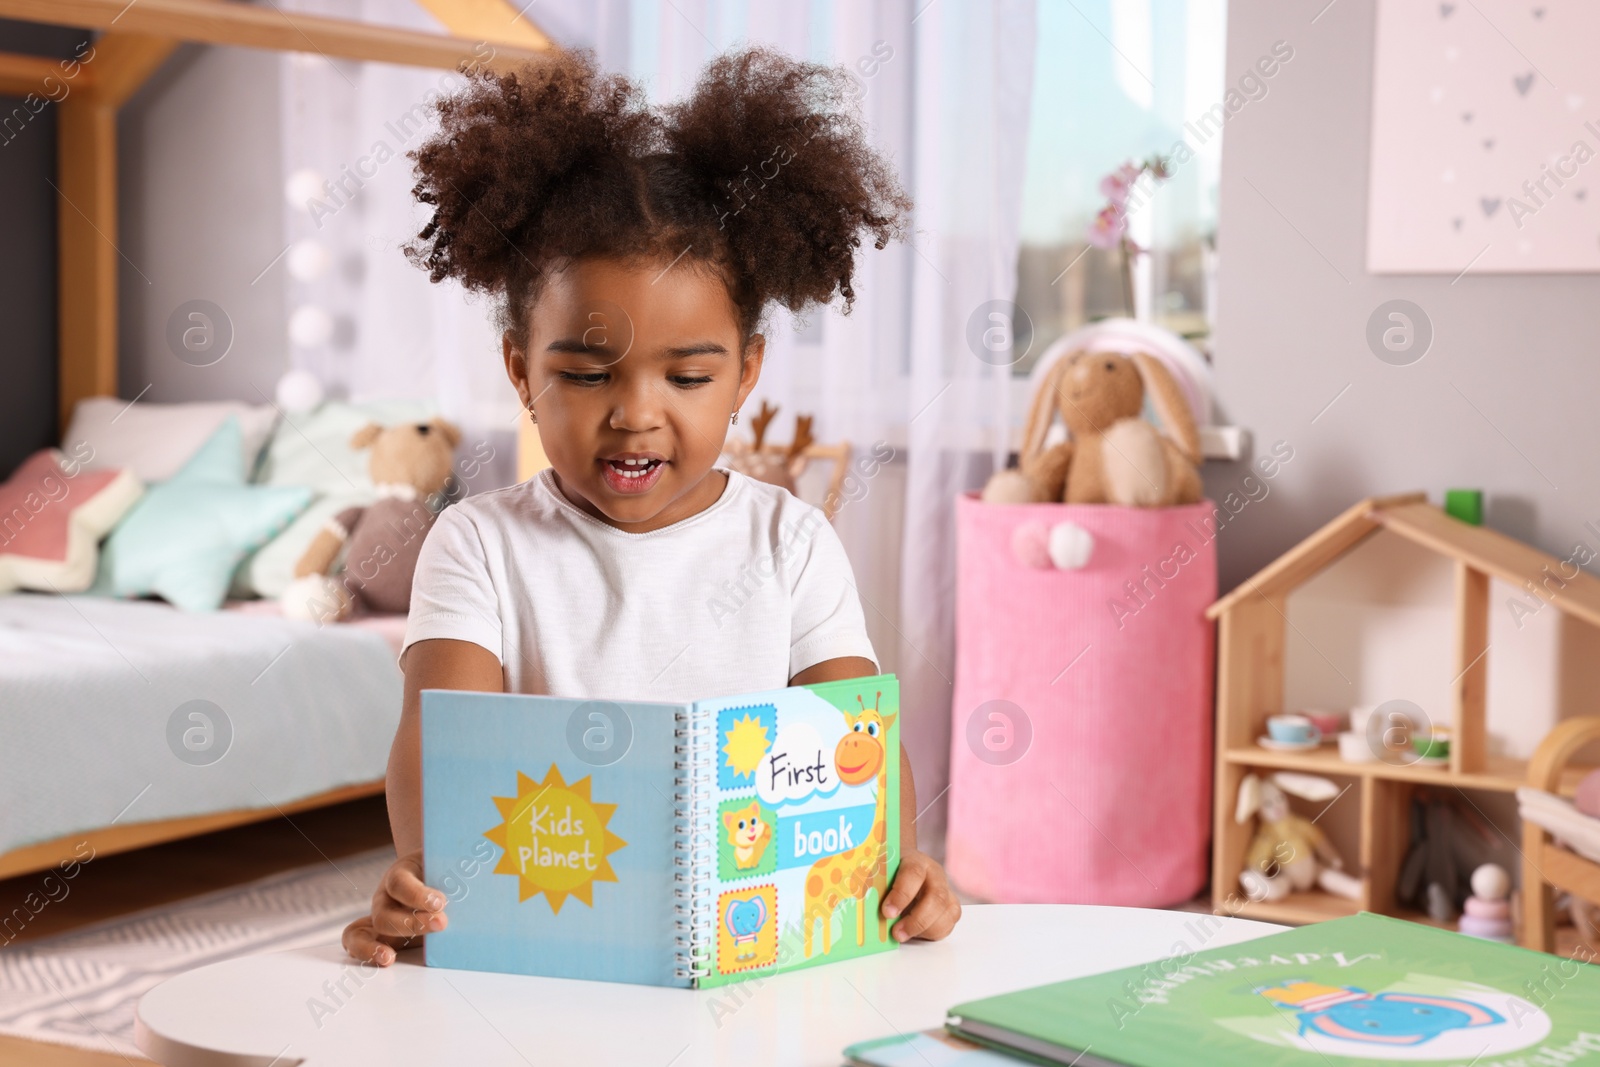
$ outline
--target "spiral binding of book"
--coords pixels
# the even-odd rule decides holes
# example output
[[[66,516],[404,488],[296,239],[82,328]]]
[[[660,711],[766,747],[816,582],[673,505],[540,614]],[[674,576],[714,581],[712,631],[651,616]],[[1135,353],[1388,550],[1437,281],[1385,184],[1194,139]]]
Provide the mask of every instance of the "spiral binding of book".
[[[715,719],[712,711],[686,710],[679,715],[674,766],[677,773],[674,795],[674,915],[675,977],[693,981],[710,973],[716,925],[714,894],[716,870],[716,834]]]

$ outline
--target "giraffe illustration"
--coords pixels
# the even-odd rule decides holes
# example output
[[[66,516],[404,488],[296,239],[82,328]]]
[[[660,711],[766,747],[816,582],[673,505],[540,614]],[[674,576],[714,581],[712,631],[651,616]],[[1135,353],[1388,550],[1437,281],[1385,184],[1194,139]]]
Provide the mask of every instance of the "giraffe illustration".
[[[883,740],[898,714],[881,715],[878,708],[882,691],[877,692],[873,709],[866,709],[859,694],[860,713],[843,712],[850,729],[837,745],[833,763],[842,783],[857,786],[875,777],[877,781],[876,809],[869,837],[850,850],[820,859],[812,865],[806,877],[803,914],[805,959],[812,955],[814,924],[819,918],[822,923],[822,954],[830,952],[832,916],[839,903],[852,898],[856,900],[857,946],[865,944],[866,898],[869,890],[876,887],[880,904],[887,887],[887,848],[888,756]],[[887,938],[887,920],[879,913],[879,941]]]

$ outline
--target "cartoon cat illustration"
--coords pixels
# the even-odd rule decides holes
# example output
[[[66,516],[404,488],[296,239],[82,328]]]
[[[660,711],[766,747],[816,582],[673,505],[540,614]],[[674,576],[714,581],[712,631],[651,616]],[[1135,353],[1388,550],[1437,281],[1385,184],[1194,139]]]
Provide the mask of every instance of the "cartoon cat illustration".
[[[1298,1009],[1301,1036],[1312,1031],[1331,1037],[1368,1044],[1403,1046],[1417,1046],[1449,1031],[1494,1025],[1505,1021],[1500,1014],[1477,1003],[1455,998],[1400,992],[1372,994],[1356,987],[1334,987],[1303,980],[1295,980],[1255,990],[1274,1003]]]
[[[759,865],[765,850],[772,837],[772,828],[761,816],[759,800],[753,800],[746,807],[732,811],[724,812],[722,816],[729,843],[733,850],[735,865],[739,870],[749,870]]]
[[[735,958],[742,961],[754,958],[756,954],[756,943],[760,932],[767,920],[767,907],[764,897],[758,895],[748,900],[732,900],[728,902],[724,915],[724,923],[738,951]]]

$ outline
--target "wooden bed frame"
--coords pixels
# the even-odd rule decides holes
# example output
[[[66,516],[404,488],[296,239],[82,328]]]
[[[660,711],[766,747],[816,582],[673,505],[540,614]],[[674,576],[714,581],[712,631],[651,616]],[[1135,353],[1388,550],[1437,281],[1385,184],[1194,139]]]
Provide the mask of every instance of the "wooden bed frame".
[[[63,432],[79,399],[117,395],[118,275],[116,173],[116,112],[181,44],[191,42],[447,69],[475,63],[502,70],[536,60],[555,45],[511,0],[413,0],[447,27],[447,34],[432,34],[279,10],[274,4],[256,6],[217,0],[0,0],[0,18],[102,31],[89,54],[76,61],[0,52],[0,94],[43,102],[59,97],[57,166],[58,218],[59,425]],[[382,779],[333,789],[288,804],[101,828],[0,853],[0,879],[46,869],[65,859],[82,859],[77,850],[86,842],[101,856],[382,793]]]
[[[1600,906],[1600,865],[1554,843],[1548,831],[1524,818],[1522,858],[1523,915],[1521,941],[1523,947],[1546,952],[1555,952],[1554,893],[1560,890]],[[1528,786],[1558,794],[1564,773],[1575,756],[1585,747],[1600,740],[1600,717],[1586,716],[1563,721],[1540,743],[1529,765]]]
[[[94,858],[232,828],[384,793],[384,781],[380,779],[331,789],[286,804],[103,827],[21,847],[0,855],[0,879],[46,870],[64,863],[85,861],[83,849],[87,843]]]

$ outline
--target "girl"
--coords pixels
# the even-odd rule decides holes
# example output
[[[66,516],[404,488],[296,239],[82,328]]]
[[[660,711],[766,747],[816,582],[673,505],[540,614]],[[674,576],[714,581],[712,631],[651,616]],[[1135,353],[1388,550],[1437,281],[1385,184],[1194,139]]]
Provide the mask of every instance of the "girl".
[[[402,663],[406,696],[386,781],[397,858],[374,895],[372,913],[347,927],[343,945],[357,959],[387,966],[399,948],[446,926],[445,895],[422,882],[418,694],[429,688],[682,700],[876,674],[878,667],[843,546],[818,511],[786,492],[715,465],[730,424],[757,383],[763,360],[762,312],[772,302],[797,311],[841,294],[849,311],[856,250],[865,232],[879,249],[900,234],[910,203],[844,106],[848,75],[757,48],[717,58],[687,101],[656,112],[625,78],[599,74],[591,56],[564,53],[514,74],[472,73],[466,89],[437,103],[442,128],[413,154],[420,179],[413,193],[434,212],[407,255],[438,281],[448,277],[498,298],[506,372],[539,428],[551,466],[526,483],[469,498],[441,514],[417,564]],[[941,867],[915,848],[915,798],[910,767],[902,761],[902,866],[881,907],[899,940],[945,937],[961,913]]]

